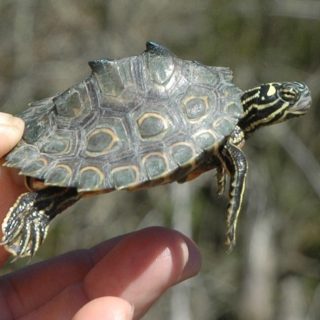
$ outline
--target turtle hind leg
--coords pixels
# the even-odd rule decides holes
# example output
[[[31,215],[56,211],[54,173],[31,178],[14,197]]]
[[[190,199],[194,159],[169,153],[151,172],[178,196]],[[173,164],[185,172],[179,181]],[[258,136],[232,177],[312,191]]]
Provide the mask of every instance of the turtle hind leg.
[[[10,253],[17,257],[33,256],[45,238],[47,233],[50,221],[58,214],[80,199],[80,195],[75,188],[49,187],[38,191],[25,193],[20,196],[15,203],[9,210],[2,224],[2,231],[3,235],[1,243]]]

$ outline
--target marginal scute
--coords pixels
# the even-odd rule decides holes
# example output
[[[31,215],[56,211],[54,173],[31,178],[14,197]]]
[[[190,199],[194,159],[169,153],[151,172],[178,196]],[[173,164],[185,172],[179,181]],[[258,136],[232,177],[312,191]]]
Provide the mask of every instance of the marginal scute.
[[[86,153],[91,156],[96,156],[100,155],[105,154],[114,147],[119,139],[115,132],[112,129],[108,128],[98,128],[91,131],[88,135],[86,149]]]
[[[232,132],[236,125],[236,118],[233,122],[230,118],[231,117],[220,117],[213,122],[213,126],[214,132],[218,132],[222,135],[228,135]]]
[[[230,118],[232,114],[234,118],[239,119],[243,113],[243,109],[242,105],[238,99],[234,99],[234,100],[227,104],[226,105],[225,110],[227,114],[228,114]]]
[[[104,185],[104,174],[102,170],[96,167],[90,166],[86,167],[83,167],[79,172],[78,189],[79,191],[83,191],[96,190],[103,189]]]
[[[213,66],[209,66],[209,67],[213,73],[217,74],[219,77],[221,82],[223,81],[226,85],[226,83],[230,84],[232,81],[233,77],[233,73],[231,69],[227,67],[221,67]]]
[[[198,62],[194,61],[190,67],[192,76],[192,82],[205,85],[216,86],[219,82],[220,81],[219,74],[215,68],[213,67],[206,66]],[[227,68],[219,68],[222,69],[228,70]]]
[[[138,171],[137,167],[133,166],[123,166],[114,169],[111,171],[111,175],[114,187],[117,189],[122,189],[128,187],[129,187],[137,182],[138,178]]]
[[[160,177],[165,174],[168,170],[168,166],[166,158],[161,154],[159,153],[152,153],[143,158],[143,162],[147,173],[149,178],[151,179],[155,178]]]
[[[172,156],[176,163],[181,166],[187,163],[194,158],[195,151],[194,150],[192,146],[186,143],[177,143],[172,146],[171,151]]]
[[[65,164],[59,164],[49,170],[45,175],[45,183],[49,185],[63,186],[67,186],[69,183],[71,179],[72,175],[72,171],[71,167]]]
[[[166,131],[168,127],[168,120],[164,117],[158,113],[146,112],[139,117],[137,121],[138,127],[139,132],[142,138],[150,138],[158,136]]]
[[[48,161],[44,158],[40,158],[36,160],[28,163],[24,166],[22,168],[20,172],[20,174],[25,175],[39,176],[41,173],[46,167],[48,163]]]
[[[207,114],[209,109],[208,100],[208,96],[185,96],[183,100],[182,99],[182,104],[184,108],[184,111],[187,117],[190,121],[196,121],[202,119]]]
[[[202,150],[206,150],[212,148],[215,144],[217,140],[214,134],[211,132],[207,130],[208,131],[202,131],[194,136],[197,147],[198,145]]]
[[[39,151],[37,148],[30,145],[22,145],[18,144],[16,148],[7,155],[5,165],[9,167],[19,167],[19,168],[23,167],[26,163],[38,158],[39,156]]]
[[[239,99],[243,92],[238,88],[230,83],[230,84],[224,86],[223,91],[223,95],[228,98],[237,98],[237,100]]]

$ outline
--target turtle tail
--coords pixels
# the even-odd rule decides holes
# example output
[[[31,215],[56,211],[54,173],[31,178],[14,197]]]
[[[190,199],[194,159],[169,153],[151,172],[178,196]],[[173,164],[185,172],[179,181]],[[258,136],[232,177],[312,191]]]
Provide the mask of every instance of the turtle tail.
[[[29,256],[33,256],[46,237],[50,221],[57,215],[80,199],[81,195],[78,193],[76,188],[47,187],[47,188],[37,191],[24,193],[18,198],[16,202],[9,210],[2,224],[2,230],[3,236],[1,242],[5,249],[18,258]]]

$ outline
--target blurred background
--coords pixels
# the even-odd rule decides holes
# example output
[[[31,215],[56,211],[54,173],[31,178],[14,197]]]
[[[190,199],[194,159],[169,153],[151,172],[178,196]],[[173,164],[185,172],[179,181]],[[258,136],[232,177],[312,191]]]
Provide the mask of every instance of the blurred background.
[[[200,247],[203,257],[202,271],[197,277],[180,285],[166,293],[144,319],[253,320],[320,320],[320,163],[319,131],[320,112],[320,0],[231,0],[227,1],[211,0],[194,1],[190,0],[90,0],[65,1],[61,0],[0,0],[0,101],[1,111],[16,113],[24,109],[28,102],[53,95],[62,91],[86,77],[90,71],[86,61],[103,57],[118,58],[138,54],[144,50],[146,40],[154,40],[166,46],[182,58],[198,60],[205,64],[232,67],[236,84],[244,90],[262,82],[294,80],[307,82],[313,92],[313,109],[302,118],[258,131],[245,146],[250,166],[244,204],[240,219],[237,248],[230,254],[226,254],[224,244],[226,197],[218,198],[216,194],[215,173],[210,172],[185,185],[172,184],[134,193],[118,192],[83,201],[55,220],[47,240],[31,263],[45,259],[73,249],[90,247],[108,238],[148,226],[160,225],[178,229],[193,238]],[[3,273],[22,267],[27,261],[20,261],[7,265]]]

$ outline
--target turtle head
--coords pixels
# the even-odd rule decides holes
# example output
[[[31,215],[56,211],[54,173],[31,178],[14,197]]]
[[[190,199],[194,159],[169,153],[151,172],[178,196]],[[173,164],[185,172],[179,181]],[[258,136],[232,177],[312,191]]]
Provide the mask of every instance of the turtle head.
[[[291,118],[305,114],[311,106],[311,96],[309,88],[304,83],[298,82],[273,82],[271,83],[263,84],[257,87],[244,92],[241,98],[244,111],[243,117],[239,120],[239,125],[245,133],[249,133],[255,130],[259,127],[281,122]]]

